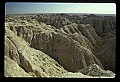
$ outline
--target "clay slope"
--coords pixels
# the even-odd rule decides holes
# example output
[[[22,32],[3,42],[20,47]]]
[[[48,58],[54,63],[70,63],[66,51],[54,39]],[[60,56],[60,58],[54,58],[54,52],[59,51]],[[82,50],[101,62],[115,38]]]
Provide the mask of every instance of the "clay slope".
[[[101,38],[97,35],[93,27],[89,24],[83,25],[85,24],[79,24],[73,23],[69,25],[65,25],[64,27],[60,28],[60,30],[67,33],[68,34],[73,34],[77,32],[80,36],[82,36],[86,37],[86,41],[87,39],[90,41],[88,43],[92,46],[93,44],[93,46],[97,46],[97,43],[98,45],[100,41],[101,43]],[[86,43],[88,42],[85,42],[85,44]],[[83,44],[82,46],[84,46]],[[78,42],[79,42],[79,41],[78,40]],[[90,42],[91,42],[91,43],[90,44]]]
[[[114,72],[115,72],[115,62],[116,48],[116,31],[115,30],[111,32],[106,34],[107,35],[103,37],[104,40],[103,41],[98,47],[95,51],[94,53],[96,57],[100,60],[102,64],[105,69],[108,69]]]
[[[84,24],[88,24],[92,25],[95,30],[96,31],[98,35],[102,35],[103,33],[107,33],[116,29],[116,17],[109,16],[105,16],[103,17],[92,14],[90,15],[89,15],[83,18],[82,24],[83,23]]]

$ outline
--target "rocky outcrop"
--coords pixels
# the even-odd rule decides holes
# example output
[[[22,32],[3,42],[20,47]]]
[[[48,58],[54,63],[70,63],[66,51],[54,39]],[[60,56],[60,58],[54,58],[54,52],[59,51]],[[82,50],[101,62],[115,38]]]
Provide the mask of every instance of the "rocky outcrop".
[[[77,28],[78,30],[79,28],[78,33],[82,35],[79,36],[77,33],[79,39],[79,37],[84,40],[77,40],[77,42],[72,38],[68,35],[54,28],[43,23],[39,23],[34,20],[30,20],[33,22],[29,23],[27,22],[26,21],[26,26],[21,24],[15,28],[17,31],[17,36],[21,37],[22,38],[29,43],[30,47],[40,50],[44,52],[49,55],[57,61],[66,69],[70,71],[76,71],[83,68],[88,66],[88,65],[96,63],[97,64],[102,68],[102,66],[98,59],[94,56],[94,54],[90,51],[93,47],[92,43],[87,39],[87,38],[91,39],[87,36],[94,33],[95,32],[91,33],[92,28],[91,26],[90,30],[88,24],[82,28],[87,28],[85,30],[79,29],[83,26],[75,27],[74,25],[78,26],[76,24],[72,24],[69,29],[71,29],[70,32],[75,33]],[[98,36],[95,36],[95,37],[92,35],[90,36],[93,37],[91,40],[97,40]],[[85,42],[85,41],[89,44],[85,46],[84,47]],[[84,34],[85,36],[85,37],[82,34],[85,32],[83,31],[88,32]],[[35,22],[34,23],[33,25],[30,23]],[[88,49],[86,48],[90,48],[90,50]],[[9,23],[8,26],[9,28]],[[25,21],[24,19],[23,21]],[[29,38],[28,36],[29,34]],[[17,53],[16,55],[18,55]],[[81,41],[83,42],[80,42]]]
[[[84,75],[81,73],[74,73],[66,71],[66,70],[53,59],[52,60],[49,56],[42,52],[29,47],[29,45],[23,40],[10,30],[6,28],[5,31],[5,57],[4,62],[5,66],[4,73],[6,77],[47,77],[66,78],[97,78],[99,77],[95,77]],[[63,61],[61,58],[64,58],[65,61],[67,58],[68,60],[68,63],[65,62],[65,64],[68,64],[69,62],[73,67],[74,65],[74,64],[72,65],[73,60],[71,55],[71,59],[69,54],[69,58],[67,56],[68,56],[66,52],[61,50],[64,53],[61,55],[58,54],[58,59],[61,60],[60,62],[59,60],[60,64],[62,60]],[[82,66],[82,62],[86,63],[91,61],[91,63],[95,61],[93,60],[97,61],[95,57],[91,55],[91,57],[86,55],[86,56],[84,57],[89,58],[85,61],[83,57],[82,57],[80,65]],[[87,52],[89,55],[90,50],[88,50],[83,47],[83,51],[86,50],[86,54]],[[84,51],[83,54],[80,54],[84,56]],[[69,59],[70,58],[72,61],[72,63]],[[62,49],[61,46],[60,48]],[[60,50],[55,50],[58,51]],[[64,41],[63,39],[62,41]],[[89,59],[90,57],[90,61]],[[53,34],[54,36],[54,33]],[[57,45],[56,46],[57,48]],[[82,47],[81,48],[82,50]]]
[[[108,71],[104,70],[103,71],[100,67],[99,69],[99,66],[95,64],[91,65],[86,68],[82,69],[77,72],[79,72],[85,75],[92,76],[105,77],[115,77],[115,75],[112,71],[106,70]]]
[[[76,71],[85,67],[86,67],[91,64],[98,64],[102,69],[102,66],[100,62],[99,61],[90,50],[91,50],[93,49],[93,45],[96,45],[96,42],[99,41],[100,38],[99,37],[95,35],[94,29],[88,25],[82,25],[78,27],[78,25],[76,24],[72,24],[68,30],[70,29],[71,34],[76,32],[76,29],[79,34],[75,35],[77,38],[76,42],[71,35],[70,37],[68,32],[68,34],[62,32],[58,29],[52,28],[52,27],[47,25],[43,23],[39,23],[39,25],[38,22],[34,23],[34,25],[33,24],[32,28],[29,26],[26,26],[29,25],[31,24],[30,22],[30,24],[26,22],[26,24],[28,24],[25,26],[24,27],[21,23],[21,27],[19,26],[18,25],[16,29],[17,31],[17,36],[21,37],[22,38],[29,43],[30,47],[34,48],[38,50],[40,50],[44,52],[49,55],[57,61],[66,69],[70,71]],[[92,40],[96,41],[95,43],[91,42]],[[26,35],[27,33],[29,36],[29,37]],[[77,39],[80,38],[84,40]],[[84,45],[85,43],[89,43],[85,45]],[[34,22],[34,20],[31,21]],[[37,24],[37,27],[34,27],[36,26]],[[83,33],[83,35],[81,34]],[[71,65],[72,63],[72,67]],[[75,25],[77,26],[74,26]],[[82,33],[81,32],[82,30]],[[84,33],[85,32],[87,33]],[[87,39],[88,38],[90,39]],[[28,39],[30,40],[27,40]]]
[[[18,18],[21,19],[18,21],[22,20],[21,23],[24,24],[25,24],[25,21],[22,21],[26,19],[28,22],[31,22],[31,20],[35,20],[34,19],[38,21],[39,22],[43,22],[47,24],[47,25],[51,25],[58,29],[65,26],[66,25],[73,24],[71,23],[82,24],[89,24],[94,28],[98,35],[102,35],[103,33],[107,33],[116,29],[116,17],[111,16],[107,16],[101,17],[103,16],[98,16],[94,14],[83,16],[85,15],[76,15],[60,14],[40,14],[36,15],[29,15],[23,16],[21,15],[17,17],[15,16],[6,16],[5,22],[6,21],[12,22],[13,21],[17,22]],[[15,19],[13,18],[16,17]]]
[[[56,28],[60,28],[66,26],[64,25],[68,25],[73,23],[80,24],[89,24],[94,28],[98,35],[101,35],[103,33],[107,33],[116,29],[116,17],[105,16],[105,17],[98,16],[94,14],[84,16],[80,15],[75,15],[61,14],[39,14],[41,15],[37,15],[37,17],[36,17],[39,22],[43,22],[47,24],[49,24],[56,27]]]
[[[63,76],[70,73],[70,76],[73,75],[71,72],[75,72],[82,69],[89,67],[89,66],[94,64],[98,65],[101,70],[105,68],[106,69],[112,69],[112,71],[114,71],[115,59],[115,36],[114,38],[115,31],[113,32],[107,33],[103,33],[101,37],[98,36],[95,30],[92,25],[99,26],[95,27],[97,29],[101,29],[101,33],[103,32],[101,28],[102,27],[102,20],[101,22],[97,21],[91,22],[91,24],[93,25],[88,24],[81,24],[71,23],[73,22],[63,24],[59,23],[63,19],[70,21],[65,17],[69,17],[69,15],[59,14],[61,15],[56,14],[58,15],[53,15],[53,20],[51,17],[52,15],[40,15],[28,16],[29,15],[23,16],[8,16],[5,22],[5,58],[12,62],[12,61],[17,64],[15,64],[18,70],[25,72],[26,76],[39,77],[58,77],[62,75]],[[58,22],[54,24],[61,24],[61,26],[55,27],[53,26],[58,26],[56,25],[51,26],[54,20]],[[12,71],[6,71],[6,76],[13,76],[9,74]],[[108,27],[113,27],[114,25],[110,23],[106,23]],[[42,22],[44,16],[46,16],[45,21],[45,22],[48,21],[46,24]],[[77,16],[73,16],[73,18],[77,19]],[[42,17],[41,20],[39,20],[39,17]],[[105,60],[104,56],[108,57]],[[6,63],[6,67],[9,64],[7,63]],[[12,63],[11,65],[7,67],[11,66],[12,68]],[[50,19],[52,22],[48,20]],[[7,68],[11,70],[13,69]],[[18,76],[22,76],[21,74]],[[108,60],[111,59],[111,61]],[[15,74],[12,75],[15,76]],[[82,18],[81,21],[83,20]],[[113,45],[110,44],[112,43]],[[109,63],[108,65],[106,64]],[[23,75],[24,77],[24,72]]]
[[[27,76],[37,77],[35,76],[42,77],[48,77],[53,76],[53,77],[65,72],[67,72],[63,67],[58,64],[55,60],[49,57],[49,56],[42,52],[29,47],[27,43],[19,37],[14,34],[13,32],[8,29],[6,29],[5,38],[5,55],[6,55],[8,60],[5,59],[5,67],[6,65],[5,70],[7,70],[14,68],[12,66],[12,68],[8,68],[13,65],[8,66],[9,64],[10,63],[14,63],[12,64],[16,63],[15,65],[17,66],[15,70],[15,68],[13,69],[14,71],[15,73],[15,71],[19,70],[21,71],[20,75],[18,73],[18,77],[21,76],[22,71],[23,72],[23,76],[24,76],[28,77]],[[10,74],[12,70],[8,71],[5,71],[5,76],[13,76],[13,77],[15,76],[14,72],[13,75],[11,74]],[[25,73],[25,75],[24,74],[24,72],[26,72],[28,73]],[[12,61],[10,62],[9,62],[7,61]],[[20,71],[16,72],[17,73]],[[21,67],[18,67],[19,66]]]
[[[79,72],[80,73],[75,73],[69,72],[67,73],[66,73],[57,77],[58,78],[115,78],[115,76],[108,77],[106,76],[91,76],[85,75]]]
[[[19,66],[18,64],[7,56],[5,54],[4,58],[5,56],[4,61],[4,73],[5,77],[33,77],[31,75],[27,73],[20,67]]]
[[[51,25],[57,28],[59,28],[65,25],[71,24],[71,23],[67,18],[63,17],[58,14],[41,14],[36,16],[38,17],[36,18],[39,22],[43,22],[47,24],[47,25]]]

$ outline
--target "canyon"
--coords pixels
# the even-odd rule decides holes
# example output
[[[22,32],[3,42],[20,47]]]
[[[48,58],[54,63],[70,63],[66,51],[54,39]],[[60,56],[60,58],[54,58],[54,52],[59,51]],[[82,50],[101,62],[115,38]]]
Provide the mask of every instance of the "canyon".
[[[4,73],[5,77],[42,77],[63,78],[114,78],[115,76],[115,63],[116,51],[115,53],[116,47],[116,17],[112,16],[103,16],[105,17],[98,16],[94,14],[86,15],[71,15],[63,13],[61,14],[51,14],[47,13],[49,14],[30,14],[6,15],[5,18],[5,33],[4,37],[5,37],[4,45],[5,49],[4,60]]]

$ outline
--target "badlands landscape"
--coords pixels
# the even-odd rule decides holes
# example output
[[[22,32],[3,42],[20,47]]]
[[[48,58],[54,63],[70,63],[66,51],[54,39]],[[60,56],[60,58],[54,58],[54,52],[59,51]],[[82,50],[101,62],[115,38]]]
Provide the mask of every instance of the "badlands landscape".
[[[4,61],[4,76],[7,77],[30,77],[61,78],[115,78],[115,70],[116,40],[116,17],[114,16],[100,16],[93,14],[85,15],[81,15],[77,14],[77,15],[72,14],[72,15],[65,13],[59,13],[53,14],[47,13],[49,14],[16,14],[6,15],[5,18],[5,36],[4,34],[5,39],[4,44],[5,48]]]

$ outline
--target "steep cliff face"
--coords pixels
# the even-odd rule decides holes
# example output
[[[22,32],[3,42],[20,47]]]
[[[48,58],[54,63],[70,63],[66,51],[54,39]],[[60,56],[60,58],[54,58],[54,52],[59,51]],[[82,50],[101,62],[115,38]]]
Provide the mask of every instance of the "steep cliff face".
[[[61,77],[67,74],[69,74],[69,72],[77,72],[77,71],[88,67],[94,64],[98,65],[102,71],[105,67],[105,69],[112,69],[113,72],[115,68],[115,40],[114,35],[115,37],[115,31],[108,34],[106,33],[102,34],[102,38],[98,36],[95,30],[92,25],[88,24],[80,24],[72,23],[63,24],[62,26],[54,27],[55,25],[52,26],[51,22],[46,23],[40,22],[41,20],[42,21],[44,16],[49,20],[53,20],[55,19],[59,20],[56,22],[58,22],[68,15],[63,14],[61,18],[59,17],[62,15],[53,15],[54,18],[52,19],[51,16],[47,15],[41,15],[42,18],[39,19],[37,15],[30,16],[26,16],[22,17],[18,15],[19,16],[8,17],[5,22],[5,66],[5,75],[8,76],[16,76],[17,73],[9,74],[11,73],[12,69],[6,67],[12,67],[12,63],[15,63],[16,69],[17,69],[26,76],[39,77]],[[11,71],[7,71],[7,69],[10,69]],[[104,58],[105,55],[108,58]],[[7,62],[6,60],[10,61],[11,62]],[[101,25],[100,27],[98,26],[101,30]],[[17,76],[22,76],[21,74]],[[110,26],[109,24],[106,25]],[[111,59],[111,61],[108,60]],[[51,25],[46,25],[49,24]],[[110,44],[112,43],[113,45]],[[109,63],[108,65],[106,64]]]

